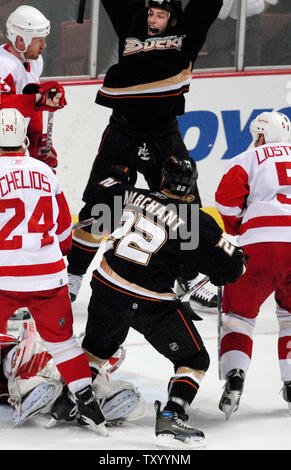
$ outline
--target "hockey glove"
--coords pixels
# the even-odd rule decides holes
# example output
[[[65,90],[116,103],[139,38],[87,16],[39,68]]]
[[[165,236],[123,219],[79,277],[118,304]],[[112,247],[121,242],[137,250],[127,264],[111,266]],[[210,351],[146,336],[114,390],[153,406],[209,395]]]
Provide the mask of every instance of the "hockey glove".
[[[23,94],[36,94],[40,96],[36,104],[36,110],[41,111],[49,111],[54,112],[58,110],[63,108],[67,103],[65,96],[65,91],[63,87],[59,82],[55,81],[49,81],[39,84],[35,83],[31,83],[27,85],[23,88]]]
[[[112,166],[109,171],[109,175],[115,178],[125,184],[132,185],[134,185],[136,181],[136,176],[137,178],[136,172],[125,165],[112,165]]]
[[[229,259],[229,263],[225,262],[224,266],[217,269],[210,277],[210,282],[217,286],[227,285],[226,284],[234,282],[241,276],[246,272],[248,263],[249,256],[247,255],[241,247],[235,247],[234,253]]]
[[[43,134],[41,138],[39,147],[38,156],[37,158],[45,163],[53,169],[57,167],[58,163],[57,157],[57,153],[52,145],[50,146],[49,150],[46,149],[47,139],[47,134]]]

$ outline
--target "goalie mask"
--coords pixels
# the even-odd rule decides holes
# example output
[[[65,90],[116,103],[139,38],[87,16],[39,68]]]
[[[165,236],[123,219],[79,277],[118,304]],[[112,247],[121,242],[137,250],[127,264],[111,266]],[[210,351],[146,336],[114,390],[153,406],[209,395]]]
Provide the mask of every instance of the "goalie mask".
[[[250,131],[252,135],[254,142],[258,141],[258,135],[263,133],[266,143],[272,143],[276,142],[281,143],[285,143],[290,141],[290,131],[291,127],[289,118],[282,113],[275,111],[271,112],[264,112],[260,114],[251,122],[250,127]]]
[[[27,125],[26,121],[24,117],[17,109],[11,108],[5,108],[0,110],[0,147],[21,147],[24,143],[26,139]]]
[[[160,189],[168,189],[172,193],[176,195],[183,196],[189,195],[192,190],[198,175],[196,165],[194,161],[189,159],[179,159],[174,156],[170,156],[166,161],[163,168],[162,173],[162,179]]]
[[[7,37],[11,42],[17,51],[22,54],[27,51],[28,48],[31,43],[33,38],[38,37],[46,37],[50,32],[50,22],[40,11],[33,7],[26,5],[22,5],[17,8],[8,18],[6,23],[7,33]],[[25,48],[22,52],[18,50],[15,45],[17,36],[22,37],[25,44]]]

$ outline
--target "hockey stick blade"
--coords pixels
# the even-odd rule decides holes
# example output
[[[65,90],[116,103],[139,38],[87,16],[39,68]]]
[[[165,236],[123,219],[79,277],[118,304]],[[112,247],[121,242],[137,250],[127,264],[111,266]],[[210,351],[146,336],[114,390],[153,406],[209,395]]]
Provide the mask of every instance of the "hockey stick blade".
[[[198,290],[205,284],[209,281],[209,277],[207,276],[202,279],[188,292],[179,296],[179,300],[180,300],[183,306],[183,310],[191,315],[192,319],[195,321],[199,321],[204,320],[197,313],[193,311],[192,307],[190,306],[190,302],[192,294],[196,292]]]
[[[191,317],[193,321],[202,321],[203,319],[195,312],[194,311],[190,305],[190,302],[184,302],[183,300],[182,305],[182,312],[188,313]]]
[[[72,230],[74,230],[91,225],[96,221],[96,219],[92,217],[93,218],[86,219],[82,221],[76,223],[72,225]]]

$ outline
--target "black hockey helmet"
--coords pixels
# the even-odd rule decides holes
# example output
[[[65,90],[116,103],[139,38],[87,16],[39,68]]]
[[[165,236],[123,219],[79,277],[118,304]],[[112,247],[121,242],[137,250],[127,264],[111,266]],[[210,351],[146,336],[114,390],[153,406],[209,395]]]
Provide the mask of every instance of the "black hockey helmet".
[[[148,4],[148,8],[157,8],[162,9],[167,11],[171,13],[170,17],[171,19],[175,17],[179,18],[183,11],[182,9],[181,0],[149,0]]]
[[[169,190],[173,194],[182,196],[190,194],[196,180],[198,176],[198,174],[195,162],[191,159],[185,159],[187,158],[180,159],[173,155],[166,160],[163,167],[162,172],[162,177],[161,182],[160,189],[165,189]]]

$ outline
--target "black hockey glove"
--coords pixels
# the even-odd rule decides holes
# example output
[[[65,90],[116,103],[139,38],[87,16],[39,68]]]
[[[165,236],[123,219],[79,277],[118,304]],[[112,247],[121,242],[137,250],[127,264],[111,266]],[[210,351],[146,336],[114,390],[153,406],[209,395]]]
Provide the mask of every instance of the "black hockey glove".
[[[217,271],[210,275],[210,282],[216,286],[220,286],[225,285],[229,283],[235,282],[239,277],[245,273],[248,265],[249,256],[247,255],[241,247],[236,247],[233,255],[229,258],[229,262],[226,262],[223,268],[220,267]]]
[[[124,165],[112,165],[109,171],[109,175],[115,178],[125,184],[132,185],[134,185],[136,181],[137,176],[135,171]]]

